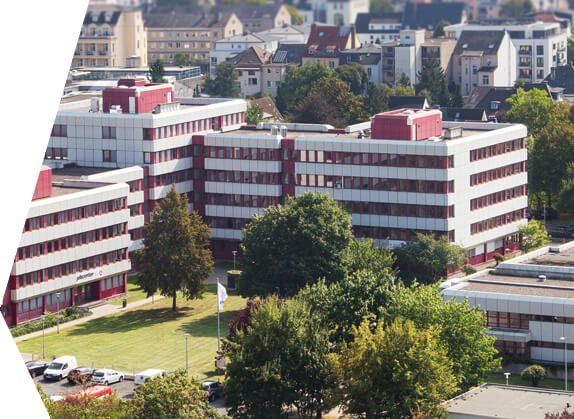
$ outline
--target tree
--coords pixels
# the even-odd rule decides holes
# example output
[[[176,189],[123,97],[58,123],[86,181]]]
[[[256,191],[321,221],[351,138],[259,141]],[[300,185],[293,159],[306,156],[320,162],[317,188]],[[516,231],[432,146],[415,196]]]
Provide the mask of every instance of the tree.
[[[390,0],[372,0],[370,3],[370,8],[369,12],[372,14],[391,13],[395,11],[395,8],[393,4]]]
[[[446,88],[446,77],[438,59],[426,61],[418,75],[419,81],[415,86],[415,90],[418,95],[421,91],[425,89],[429,91],[432,104],[439,104],[441,99],[441,89],[445,86]],[[446,106],[448,106],[447,102]]]
[[[574,61],[574,38],[573,40],[570,36],[567,41],[567,53],[568,61],[571,65]]]
[[[528,224],[521,226],[517,229],[521,236],[521,241],[520,246],[523,253],[527,253],[538,248],[543,246],[550,241],[545,227],[542,221],[534,220],[530,220]]]
[[[185,194],[180,195],[177,191],[174,184],[165,197],[155,208],[151,216],[151,221],[143,227],[144,233],[144,247],[135,252],[135,264],[142,267],[137,280],[149,297],[159,289],[162,295],[172,297],[172,309],[176,311],[176,304],[177,292],[181,291],[186,299],[200,298],[205,287],[204,283],[213,270],[213,261],[209,247],[210,231],[196,212],[188,216],[188,201]]]
[[[243,264],[244,268],[239,286],[239,290],[242,296],[264,295],[275,292],[282,296],[293,295],[306,284],[314,282],[324,276],[328,282],[343,278],[345,269],[343,257],[352,239],[350,215],[327,194],[318,194],[308,192],[295,198],[289,198],[284,206],[271,206],[264,210],[263,215],[256,215],[243,231]]]
[[[446,78],[444,78],[441,83],[441,86],[438,100],[438,104],[443,107],[447,107],[451,105],[453,99],[448,89]]]
[[[396,259],[393,252],[387,247],[377,247],[372,239],[354,239],[350,244],[345,255],[346,269],[346,274],[352,274],[363,270],[372,272],[377,275],[392,270],[394,264]]]
[[[567,409],[565,409],[560,413],[546,413],[544,419],[574,419],[574,413],[570,412],[569,413]]]
[[[562,182],[562,188],[558,197],[558,203],[557,208],[561,211],[570,213],[574,213],[574,161],[567,166],[566,175]]]
[[[451,99],[450,106],[453,107],[464,107],[464,99],[463,97],[461,85],[459,84],[451,83],[453,85],[449,86],[449,90],[451,93]]]
[[[553,113],[554,105],[551,99],[545,91],[538,89],[532,89],[526,92],[519,87],[516,93],[506,100],[512,106],[505,115],[505,122],[521,123],[527,126],[529,135],[536,137],[543,128],[548,125],[553,117]]]
[[[240,93],[240,89],[237,84],[237,75],[234,64],[226,61],[218,64],[215,68],[215,77],[213,80],[208,73],[203,80],[203,91],[210,95],[220,97],[238,97]]]
[[[388,101],[389,97],[392,93],[392,89],[385,84],[381,84],[369,83],[363,100],[365,112],[371,116],[384,111],[388,109]]]
[[[441,20],[435,27],[435,29],[432,36],[434,38],[443,37],[445,36],[444,27],[452,24],[449,21],[445,20]]]
[[[317,81],[316,85],[308,96],[301,105],[299,105],[293,119],[296,122],[306,122],[330,124],[339,127],[343,127],[347,125],[368,120],[370,116],[365,114],[361,97],[353,94],[346,83],[336,78],[327,77]],[[322,119],[310,120],[311,112],[315,107],[317,116],[324,115]],[[318,109],[319,105],[325,104],[329,104],[327,109]]]
[[[394,90],[394,95],[399,96],[415,96],[415,89],[409,85],[405,85],[398,83]]]
[[[409,417],[412,411],[418,410],[429,411],[434,418],[442,416],[439,403],[458,391],[456,379],[453,374],[451,364],[440,342],[438,330],[432,327],[426,330],[417,330],[411,320],[396,320],[390,324],[379,323],[373,333],[367,321],[362,322],[359,328],[355,328],[353,341],[344,347],[340,355],[333,355],[336,371],[340,379],[341,395],[345,412],[357,415],[364,415],[368,418],[382,417],[397,418]]]
[[[400,77],[397,83],[397,87],[400,86],[407,87],[411,87],[411,84],[410,79],[405,73],[401,73]],[[414,96],[414,93],[413,94]]]
[[[262,107],[257,104],[250,104],[245,114],[245,122],[250,125],[255,125],[260,122],[263,121],[264,117],[264,113]]]
[[[395,287],[385,307],[382,320],[388,323],[396,319],[407,319],[412,321],[418,330],[425,330],[431,327],[435,327],[439,334],[439,340],[446,351],[449,358],[452,362],[452,369],[461,390],[465,391],[484,382],[490,373],[500,368],[500,359],[497,351],[494,347],[495,338],[486,334],[486,313],[475,307],[469,307],[467,301],[457,302],[453,299],[444,302],[438,284],[426,286]]]
[[[148,380],[144,385],[138,387],[132,397],[133,409],[131,417],[136,418],[192,418],[196,419],[203,418],[218,419],[223,417],[210,408],[206,393],[202,388],[201,383],[189,376],[185,370],[179,370],[172,373],[168,373]]]
[[[538,387],[539,382],[546,377],[546,372],[545,368],[539,365],[534,364],[524,369],[521,373],[521,377],[525,380],[530,381],[533,387]]]
[[[162,61],[158,59],[150,65],[150,74],[152,83],[165,83],[165,81],[164,77],[165,73],[163,61]]]
[[[531,0],[506,0],[501,4],[500,13],[501,17],[520,17],[525,15],[533,11],[533,5]]]
[[[447,271],[453,271],[462,267],[466,262],[466,253],[464,249],[457,245],[449,243],[447,238],[444,234],[435,239],[432,234],[424,234],[418,233],[415,240],[394,249],[401,278],[406,282],[410,282],[416,278],[420,283],[427,284],[434,283],[446,276]]]
[[[296,7],[290,4],[284,4],[288,11],[291,16],[291,24],[296,25],[300,25],[304,24],[304,20],[302,16],[300,14]]]
[[[353,94],[358,95],[362,94],[367,85],[368,81],[368,75],[366,70],[364,66],[358,63],[354,62],[352,63],[339,66],[335,69],[335,73],[337,74],[340,80],[346,83]]]
[[[337,344],[351,341],[353,336],[352,332],[354,327],[358,327],[363,320],[368,320],[370,324],[376,324],[377,319],[381,317],[388,303],[390,296],[396,285],[396,280],[389,268],[381,271],[362,270],[351,273],[342,280],[329,284],[322,280],[306,287],[299,292],[298,297],[305,300],[315,312],[321,314],[330,332],[330,341]]]
[[[325,77],[335,77],[334,71],[322,64],[312,64],[299,67],[294,67],[289,70],[285,77],[285,79],[278,88],[276,104],[280,112],[284,115],[294,113],[298,105],[302,103],[307,96],[316,85],[317,81]]]
[[[231,343],[231,349],[227,354],[229,358],[226,374],[226,384],[224,390],[226,404],[232,417],[281,417],[285,407],[295,406],[301,417],[320,417],[322,412],[332,407],[331,393],[334,386],[330,371],[328,334],[319,317],[311,311],[304,301],[297,299],[282,301],[273,295],[251,315],[251,325],[246,332],[238,331],[235,339]]]
[[[176,53],[174,57],[174,64],[177,66],[189,66],[191,61],[188,55],[180,53]]]

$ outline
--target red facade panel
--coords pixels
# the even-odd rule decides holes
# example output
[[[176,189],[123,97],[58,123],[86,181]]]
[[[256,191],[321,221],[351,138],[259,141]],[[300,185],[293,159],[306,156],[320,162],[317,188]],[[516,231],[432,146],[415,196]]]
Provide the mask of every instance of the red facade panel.
[[[426,139],[430,137],[442,135],[442,120],[440,111],[432,109],[422,110],[401,109],[393,111],[387,112],[375,115],[371,123],[371,139],[378,139],[416,141]]]
[[[52,171],[50,167],[46,166],[42,166],[37,181],[32,200],[44,198],[51,196],[52,192]]]

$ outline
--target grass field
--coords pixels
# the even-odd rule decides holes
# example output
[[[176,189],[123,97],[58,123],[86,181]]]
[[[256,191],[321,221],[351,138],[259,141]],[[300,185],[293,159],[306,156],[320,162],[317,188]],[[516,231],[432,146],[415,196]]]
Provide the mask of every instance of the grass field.
[[[215,285],[211,284],[202,299],[187,301],[178,297],[178,312],[171,312],[171,298],[166,298],[117,314],[95,319],[61,331],[60,335],[54,334],[46,335],[46,356],[74,355],[80,365],[111,368],[126,372],[137,372],[150,368],[159,368],[170,370],[185,368],[186,357],[185,348],[185,333],[189,333],[189,373],[201,379],[215,376],[214,358],[217,350],[217,315]],[[231,294],[225,302],[225,309],[221,314],[221,336],[225,337],[228,333],[227,324],[245,304],[245,299]],[[42,337],[21,341],[18,345],[20,352],[42,354]]]
[[[564,390],[564,379],[559,379],[545,378],[539,383],[539,387],[542,388]],[[524,380],[517,374],[512,374],[509,378],[509,385],[526,386],[531,387],[530,381]],[[505,375],[498,373],[492,373],[487,380],[488,383],[502,384],[506,384]],[[574,390],[574,381],[568,380],[568,387],[570,391]]]
[[[127,283],[127,296],[128,294],[127,301],[128,303],[144,299],[146,298],[146,294],[136,283],[136,275],[132,276],[128,276]],[[118,305],[122,304],[123,299],[118,299],[111,302],[111,304]]]

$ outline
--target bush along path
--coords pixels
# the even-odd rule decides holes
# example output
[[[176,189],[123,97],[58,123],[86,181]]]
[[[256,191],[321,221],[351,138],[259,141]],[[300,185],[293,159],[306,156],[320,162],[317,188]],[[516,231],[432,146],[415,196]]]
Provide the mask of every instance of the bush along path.
[[[10,328],[11,333],[14,338],[53,327],[58,325],[58,317],[56,313],[46,312],[44,320],[40,319],[35,320]],[[83,310],[76,306],[71,306],[64,309],[60,310],[59,322],[60,326],[64,323],[92,315],[94,312]]]

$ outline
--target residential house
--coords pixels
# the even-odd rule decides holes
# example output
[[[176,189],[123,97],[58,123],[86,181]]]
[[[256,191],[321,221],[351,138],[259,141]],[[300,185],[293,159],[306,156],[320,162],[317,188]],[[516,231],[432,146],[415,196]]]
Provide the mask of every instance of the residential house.
[[[271,36],[276,38],[282,43],[306,43],[310,34],[311,30],[311,24],[295,25],[289,24],[277,27],[258,32],[256,32],[257,35],[266,36]]]
[[[282,64],[288,67],[297,66],[302,66],[302,58],[306,45],[306,44],[289,44],[280,44],[274,54],[272,62],[276,64]]]
[[[283,120],[283,115],[279,111],[276,106],[272,98],[268,96],[263,97],[249,101],[248,106],[258,105],[262,109],[263,113],[263,120],[267,122],[279,121]]]
[[[378,43],[386,41],[398,40],[400,38],[399,33],[402,27],[402,13],[391,13],[383,13],[379,14],[365,13],[358,13],[355,23],[356,30],[359,41],[363,44]]]
[[[150,61],[161,60],[167,64],[173,64],[176,54],[182,54],[191,60],[199,60],[204,71],[208,71],[209,53],[215,46],[215,42],[224,38],[243,34],[243,24],[234,13],[214,12],[207,9],[189,9],[177,7],[178,8],[160,9],[156,8],[144,15],[144,20],[148,29],[148,52]]]
[[[445,27],[445,36],[457,40],[464,31],[482,32],[477,37],[488,37],[490,33],[497,31],[507,31],[516,50],[515,59],[517,70],[517,77],[526,81],[535,82],[542,81],[550,72],[553,67],[567,64],[567,41],[569,34],[558,22],[547,23],[535,21],[531,18],[518,20],[498,19],[482,20],[468,24],[458,24]]]
[[[465,122],[484,122],[488,121],[486,113],[484,109],[476,108],[443,107],[440,108],[442,113],[444,121]]]
[[[370,1],[368,0],[327,0],[326,5],[326,23],[329,25],[347,25],[355,23],[358,13],[369,13]]]
[[[425,96],[397,96],[393,95],[389,97],[388,105],[390,110],[401,109],[405,108],[412,109],[426,109],[431,108]]]
[[[357,48],[344,50],[339,54],[339,65],[349,64],[354,62],[363,65],[367,72],[368,76],[368,81],[377,84],[382,83],[382,49],[380,45],[374,44],[369,44],[367,45],[363,45]]]
[[[136,66],[148,66],[147,38],[141,11],[136,9],[123,8],[116,6],[92,6],[88,7],[72,62],[72,67],[112,67],[129,65],[128,59]]]
[[[302,61],[303,65],[318,63],[326,65],[330,68],[336,68],[339,64],[339,53],[343,50],[357,47],[360,44],[355,32],[354,26],[313,25],[311,31],[310,35],[303,54]]]
[[[463,31],[460,35],[452,56],[452,80],[461,86],[463,95],[467,96],[474,86],[513,86],[517,78],[516,69],[516,54],[514,46],[507,31]]]
[[[277,38],[273,36],[254,33],[250,33],[245,35],[239,35],[222,39],[215,42],[215,49],[211,50],[209,54],[210,58],[210,72],[211,76],[215,76],[215,69],[218,64],[224,62],[230,58],[234,57],[242,52],[247,50],[252,47],[257,47],[268,52],[272,52],[276,50],[279,43]]]
[[[244,32],[258,32],[274,28],[282,27],[292,23],[290,14],[285,6],[280,4],[269,4],[265,5],[249,5],[227,6],[217,6],[210,9],[212,13],[235,14],[242,23]]]
[[[551,73],[547,76],[545,80],[552,89],[563,89],[563,93],[564,99],[570,103],[574,103],[574,67],[570,64],[562,66],[554,67],[551,68]]]
[[[402,21],[402,29],[421,29],[432,30],[442,21],[446,21],[452,23],[465,23],[467,19],[465,4],[460,2],[423,3],[408,1],[405,6]]]

